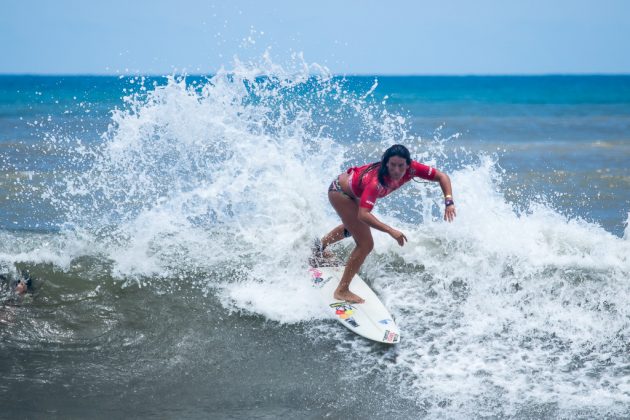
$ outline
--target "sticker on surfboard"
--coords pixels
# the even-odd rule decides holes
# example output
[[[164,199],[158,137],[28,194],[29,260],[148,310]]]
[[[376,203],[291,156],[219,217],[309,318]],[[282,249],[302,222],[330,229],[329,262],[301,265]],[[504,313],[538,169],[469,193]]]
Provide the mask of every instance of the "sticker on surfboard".
[[[400,342],[400,331],[393,318],[382,302],[370,287],[357,275],[353,279],[350,286],[351,291],[364,299],[365,303],[351,303],[335,299],[333,295],[343,273],[344,266],[310,267],[311,284],[318,293],[326,311],[349,330],[361,336],[377,342],[392,344]]]

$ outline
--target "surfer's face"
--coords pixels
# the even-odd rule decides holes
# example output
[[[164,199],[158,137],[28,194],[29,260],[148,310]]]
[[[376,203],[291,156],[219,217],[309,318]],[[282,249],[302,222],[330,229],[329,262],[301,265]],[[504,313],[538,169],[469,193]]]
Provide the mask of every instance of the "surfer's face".
[[[394,180],[398,180],[402,178],[409,166],[405,158],[397,156],[391,156],[387,163],[387,166],[389,177]]]
[[[17,284],[15,288],[15,292],[18,294],[22,294],[26,293],[27,289],[27,285],[24,281],[20,280]]]

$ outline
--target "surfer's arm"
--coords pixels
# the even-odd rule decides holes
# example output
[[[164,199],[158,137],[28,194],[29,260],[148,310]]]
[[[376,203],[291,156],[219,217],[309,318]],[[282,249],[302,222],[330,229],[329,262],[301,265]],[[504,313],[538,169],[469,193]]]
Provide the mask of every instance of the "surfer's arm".
[[[435,174],[433,181],[438,182],[442,190],[443,194],[445,198],[445,206],[444,220],[451,222],[456,215],[456,211],[452,196],[452,188],[450,178],[447,174],[440,171],[436,169]]]
[[[369,209],[363,207],[359,207],[358,214],[358,218],[361,222],[365,223],[372,228],[387,233],[394,238],[398,242],[400,246],[403,246],[407,239],[403,233],[380,221],[373,215]]]

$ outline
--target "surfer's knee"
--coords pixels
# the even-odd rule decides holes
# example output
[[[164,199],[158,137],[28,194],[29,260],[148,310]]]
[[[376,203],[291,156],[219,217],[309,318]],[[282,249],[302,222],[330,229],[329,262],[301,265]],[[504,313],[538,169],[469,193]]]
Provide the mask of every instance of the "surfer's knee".
[[[374,243],[373,239],[370,237],[356,242],[357,249],[364,255],[368,255],[373,249],[374,247]]]

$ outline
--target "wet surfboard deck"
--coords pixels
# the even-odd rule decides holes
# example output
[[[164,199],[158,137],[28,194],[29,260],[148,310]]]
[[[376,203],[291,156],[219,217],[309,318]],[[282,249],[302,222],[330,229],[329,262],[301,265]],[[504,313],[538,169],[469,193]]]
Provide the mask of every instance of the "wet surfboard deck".
[[[364,299],[364,303],[356,304],[338,300],[334,298],[333,293],[339,283],[345,267],[341,266],[323,266],[313,267],[309,269],[312,287],[316,289],[328,313],[354,333],[371,340],[383,343],[394,344],[400,342],[400,331],[393,318],[387,309],[372,289],[356,274],[350,285],[350,290]]]

